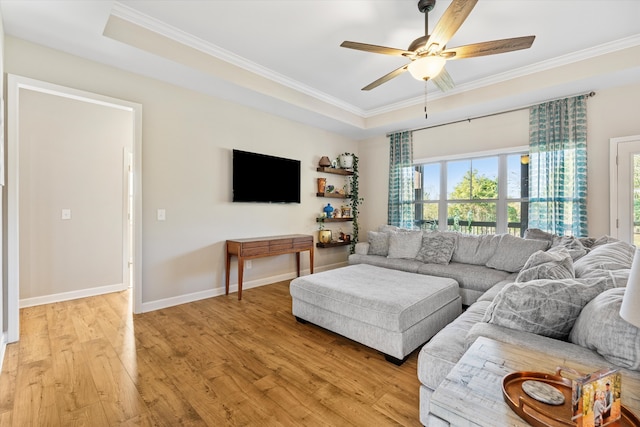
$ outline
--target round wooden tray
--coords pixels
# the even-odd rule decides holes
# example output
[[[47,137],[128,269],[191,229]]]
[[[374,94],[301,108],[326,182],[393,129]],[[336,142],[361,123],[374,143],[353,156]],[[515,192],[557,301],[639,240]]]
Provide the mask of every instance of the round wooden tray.
[[[522,418],[535,427],[563,427],[567,426],[576,427],[576,422],[571,420],[572,414],[572,380],[561,376],[562,368],[558,368],[555,375],[536,372],[519,371],[504,376],[502,386],[503,396],[508,406]],[[536,400],[525,393],[522,388],[522,383],[528,380],[541,381],[554,387],[564,394],[565,400],[562,405],[549,405]],[[613,427],[640,427],[640,420],[622,404],[622,417],[619,421],[607,425]]]

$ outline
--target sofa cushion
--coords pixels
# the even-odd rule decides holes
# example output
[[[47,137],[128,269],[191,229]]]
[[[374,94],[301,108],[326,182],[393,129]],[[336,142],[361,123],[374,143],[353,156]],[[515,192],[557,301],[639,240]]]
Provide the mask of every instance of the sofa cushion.
[[[416,260],[426,263],[441,264],[449,264],[455,247],[455,237],[449,234],[441,233],[435,232],[437,233],[425,233],[422,238],[422,245],[416,257]]]
[[[417,271],[418,273],[441,277],[447,277],[452,278],[458,282],[460,287],[484,292],[498,282],[503,280],[510,276],[510,273],[504,271],[496,270],[484,266],[456,263],[452,262],[448,265],[434,264],[421,264]]]
[[[401,231],[397,232],[389,232],[389,249],[387,257],[390,258],[394,258],[415,259],[422,245],[422,231]]]
[[[538,279],[563,279],[575,277],[572,258],[568,250],[563,247],[552,248],[547,251],[537,251],[531,255],[520,272],[517,277],[516,282],[525,282]]]
[[[368,255],[372,255],[387,256],[389,247],[389,232],[383,232],[369,231],[367,235],[367,240],[369,244]]]
[[[552,242],[556,235],[537,228],[529,228],[525,230],[524,239],[535,240],[543,240],[547,241]]]
[[[628,243],[620,241],[617,241],[597,246],[584,256],[576,261],[574,264],[575,273],[577,278],[586,277],[594,277],[607,275],[611,271],[625,269],[630,269],[632,263],[636,248]]]
[[[518,272],[523,268],[526,262],[533,253],[540,250],[547,250],[550,246],[549,241],[535,240],[529,240],[507,234],[499,235],[499,243],[495,252],[486,262],[486,266],[493,268],[510,272]]]
[[[566,340],[583,307],[592,299],[608,287],[608,282],[604,279],[586,279],[579,281],[574,279],[548,280],[543,279],[522,283],[515,283],[505,286],[496,296],[483,317],[483,321],[548,337]]]
[[[484,265],[495,252],[498,246],[500,239],[500,235],[478,235],[458,234],[457,236],[455,249],[451,259],[453,262],[474,265]]]
[[[363,264],[367,264],[390,269],[415,273],[417,272],[419,267],[424,265],[426,265],[414,259],[396,259],[373,255],[369,255],[351,254],[348,259],[348,263],[351,265]]]
[[[584,307],[577,320],[570,334],[569,338],[572,343],[594,350],[601,355],[608,361],[618,366],[640,371],[640,329],[623,320],[619,314],[625,290],[624,288],[615,288],[606,291],[597,296]]]
[[[480,322],[489,302],[476,302],[452,322],[434,336],[421,350],[418,359],[418,377],[421,383],[434,391],[462,356],[467,349],[465,346],[465,338],[468,332],[476,323]]]

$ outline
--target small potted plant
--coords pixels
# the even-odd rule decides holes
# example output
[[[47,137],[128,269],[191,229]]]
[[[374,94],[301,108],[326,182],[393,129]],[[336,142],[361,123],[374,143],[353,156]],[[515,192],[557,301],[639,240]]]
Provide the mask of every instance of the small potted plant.
[[[326,216],[322,215],[317,218],[318,226],[318,242],[323,243],[330,243],[332,239],[332,234],[331,230],[326,230],[325,227],[325,217]]]
[[[337,160],[341,168],[345,169],[349,169],[353,168],[354,162],[354,155],[351,153],[346,153],[346,152],[339,155]]]

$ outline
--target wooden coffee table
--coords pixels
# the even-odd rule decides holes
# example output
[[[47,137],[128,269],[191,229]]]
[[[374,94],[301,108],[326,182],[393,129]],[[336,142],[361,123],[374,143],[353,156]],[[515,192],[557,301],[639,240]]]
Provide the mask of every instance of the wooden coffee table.
[[[517,371],[533,371],[554,374],[558,366],[566,367],[587,373],[603,368],[605,366],[590,366],[549,355],[518,346],[480,337],[467,351],[433,394],[430,401],[430,412],[447,421],[453,426],[530,426],[522,419],[505,403],[502,393],[502,379],[506,374]],[[622,375],[622,403],[636,415],[640,415],[640,380]]]

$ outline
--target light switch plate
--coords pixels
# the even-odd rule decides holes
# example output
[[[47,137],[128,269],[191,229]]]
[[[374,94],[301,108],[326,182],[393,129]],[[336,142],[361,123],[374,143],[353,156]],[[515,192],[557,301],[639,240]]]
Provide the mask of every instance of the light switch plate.
[[[157,220],[160,221],[165,221],[166,219],[166,213],[165,209],[158,209],[157,212]]]
[[[61,219],[64,220],[70,220],[71,218],[71,210],[69,209],[62,209],[61,214]]]

